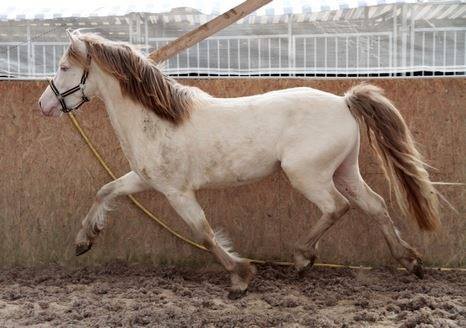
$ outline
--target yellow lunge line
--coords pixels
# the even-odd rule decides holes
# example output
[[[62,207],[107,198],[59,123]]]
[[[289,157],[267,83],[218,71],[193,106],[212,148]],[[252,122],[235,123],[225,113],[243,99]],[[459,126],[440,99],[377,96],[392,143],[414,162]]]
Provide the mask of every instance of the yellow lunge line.
[[[126,196],[131,200],[133,204],[137,207],[150,218],[156,222],[173,235],[178,238],[194,247],[195,247],[204,251],[209,251],[206,247],[182,235],[171,228],[164,222],[158,218],[138,201],[133,195]],[[111,178],[115,180],[117,178],[95,147],[80,125],[73,113],[68,113],[68,116],[75,127],[96,158]],[[364,266],[356,266],[336,264],[320,263],[315,263],[314,266],[334,268],[366,269],[367,270],[372,269],[372,267]],[[295,264],[291,262],[269,261],[254,259],[247,259],[253,263],[262,264],[266,264],[268,263],[277,265],[290,266]],[[466,271],[464,268],[433,268],[431,269],[448,270],[455,270]],[[398,268],[401,269],[405,268]]]

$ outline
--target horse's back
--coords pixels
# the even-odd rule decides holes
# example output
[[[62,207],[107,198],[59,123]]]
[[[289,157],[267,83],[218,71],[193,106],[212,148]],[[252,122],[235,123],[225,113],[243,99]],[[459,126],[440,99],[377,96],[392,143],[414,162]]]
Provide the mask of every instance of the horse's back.
[[[200,130],[208,132],[210,141],[214,141],[216,135],[225,140],[255,139],[258,143],[270,145],[304,141],[311,144],[320,141],[354,139],[358,126],[356,121],[347,107],[344,97],[320,90],[306,87],[300,87],[272,91],[262,94],[251,96],[232,98],[208,98],[199,108],[199,114],[194,111],[193,120],[194,125],[199,127],[203,126],[203,129],[196,129],[198,134]]]
[[[332,161],[332,157],[338,157],[353,145],[357,135],[357,124],[345,104],[343,97],[319,90],[305,87],[273,91],[259,95],[234,98],[207,98],[203,105],[194,111],[191,120],[186,126],[187,142],[189,143],[188,152],[195,154],[194,158],[199,171],[200,181],[197,185],[214,185],[221,180],[236,181],[245,181],[261,177],[271,172],[286,155],[325,157]]]
[[[259,94],[246,96],[224,98],[208,97],[207,102],[216,107],[225,108],[223,107],[229,108],[243,105],[247,105],[248,109],[252,106],[263,105],[278,100],[288,100],[294,102],[299,101],[302,99],[308,99],[317,98],[331,100],[335,101],[343,97],[321,90],[308,87],[293,87],[295,88],[290,88],[274,90]]]

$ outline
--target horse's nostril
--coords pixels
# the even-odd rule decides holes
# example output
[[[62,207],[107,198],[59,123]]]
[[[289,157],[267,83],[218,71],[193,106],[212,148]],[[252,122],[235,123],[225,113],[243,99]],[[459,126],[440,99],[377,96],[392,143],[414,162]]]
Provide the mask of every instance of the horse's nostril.
[[[39,99],[38,104],[40,109],[42,109],[41,102]]]

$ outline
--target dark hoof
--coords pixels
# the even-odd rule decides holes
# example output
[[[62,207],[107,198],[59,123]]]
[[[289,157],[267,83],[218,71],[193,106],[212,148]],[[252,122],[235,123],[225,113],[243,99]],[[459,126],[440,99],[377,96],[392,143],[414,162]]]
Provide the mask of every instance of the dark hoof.
[[[308,265],[305,267],[301,268],[297,270],[297,275],[298,279],[302,279],[305,278],[305,277],[310,270],[310,269],[312,266],[313,265]]]
[[[297,275],[299,279],[303,279],[313,266],[316,258],[316,256],[313,256],[309,259],[310,263],[304,267],[297,270]]]
[[[423,279],[424,277],[424,271],[422,263],[422,261],[418,260],[414,266],[413,265],[412,273],[414,273],[419,279]]]
[[[243,290],[231,290],[228,294],[228,298],[231,300],[235,300],[239,299],[243,297],[247,294],[247,289]]]
[[[91,243],[83,243],[76,245],[75,251],[75,255],[78,256],[79,256],[85,253],[91,249],[92,245]]]

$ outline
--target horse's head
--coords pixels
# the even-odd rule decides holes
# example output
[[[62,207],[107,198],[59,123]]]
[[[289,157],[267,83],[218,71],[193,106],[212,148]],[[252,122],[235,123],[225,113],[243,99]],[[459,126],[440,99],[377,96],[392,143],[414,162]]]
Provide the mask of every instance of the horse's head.
[[[89,69],[90,69],[91,59],[88,55],[86,45],[84,41],[80,40],[79,35],[74,32],[67,31],[70,40],[70,44],[68,49],[60,60],[58,70],[52,80],[49,80],[49,85],[45,90],[41,96],[38,103],[42,113],[47,116],[60,116],[62,112],[67,112],[76,109],[91,98],[96,93],[96,84]],[[85,58],[85,60],[79,60],[79,58]]]

